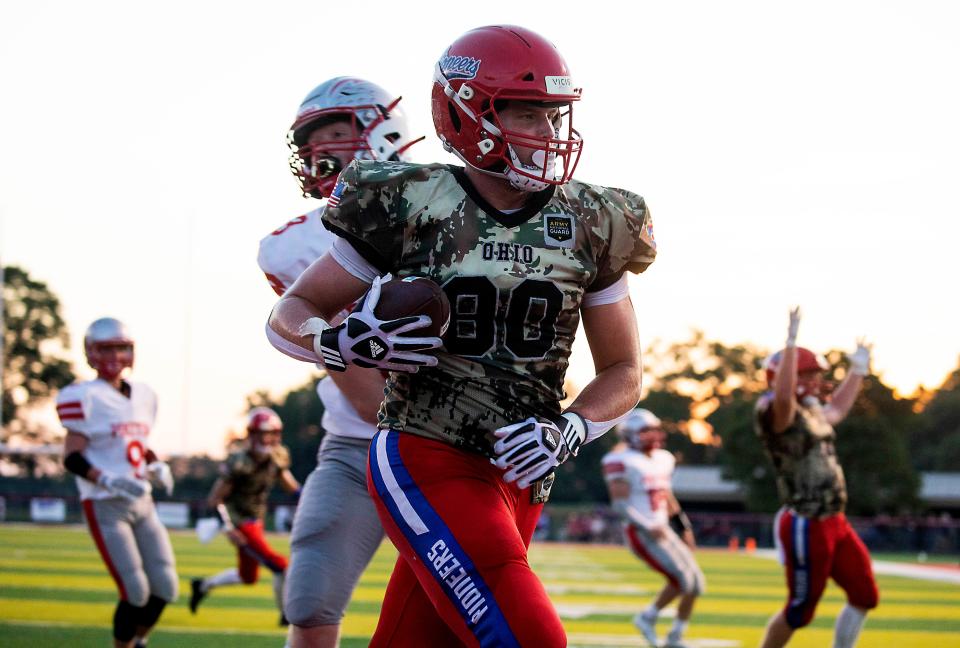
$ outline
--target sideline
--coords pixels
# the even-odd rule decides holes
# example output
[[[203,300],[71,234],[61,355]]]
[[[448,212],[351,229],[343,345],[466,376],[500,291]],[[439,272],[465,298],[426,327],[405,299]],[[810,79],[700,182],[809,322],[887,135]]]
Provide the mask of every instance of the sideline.
[[[960,585],[960,570],[955,567],[917,564],[880,560],[873,560],[873,569],[876,574],[895,576],[924,580],[950,583]],[[759,549],[751,555],[765,559],[780,560],[775,549]]]

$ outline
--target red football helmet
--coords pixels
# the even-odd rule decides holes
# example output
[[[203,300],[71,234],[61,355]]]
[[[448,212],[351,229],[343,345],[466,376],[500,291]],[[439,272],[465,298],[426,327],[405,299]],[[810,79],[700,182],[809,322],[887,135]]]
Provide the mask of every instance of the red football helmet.
[[[647,452],[664,446],[665,438],[661,420],[649,410],[638,408],[630,412],[626,419],[617,426],[617,435],[632,448],[643,452]]]
[[[281,419],[275,411],[266,407],[256,407],[248,413],[247,430],[249,435],[267,432],[281,432],[283,425]]]
[[[825,371],[830,368],[829,364],[823,356],[803,347],[797,347],[797,372],[800,373],[807,371]],[[764,367],[768,384],[772,386],[778,369],[782,359],[783,349],[769,356],[764,362]]]
[[[134,355],[134,341],[125,325],[115,318],[105,317],[94,321],[87,329],[84,336],[84,348],[87,362],[98,374],[102,378],[109,381],[113,380],[122,375],[125,370],[133,367]],[[110,353],[109,350],[118,348],[118,352]]]
[[[479,171],[508,179],[515,188],[532,191],[541,190],[552,184],[563,184],[570,180],[576,167],[583,143],[572,122],[572,103],[580,99],[581,89],[574,87],[566,63],[555,47],[541,36],[525,28],[514,26],[486,26],[469,31],[447,48],[436,64],[432,97],[432,114],[436,131],[445,148]],[[510,99],[567,108],[555,126],[554,138],[542,138],[504,129],[498,113]],[[534,149],[533,165],[523,164],[517,157],[513,147]],[[555,172],[559,159],[561,173]]]

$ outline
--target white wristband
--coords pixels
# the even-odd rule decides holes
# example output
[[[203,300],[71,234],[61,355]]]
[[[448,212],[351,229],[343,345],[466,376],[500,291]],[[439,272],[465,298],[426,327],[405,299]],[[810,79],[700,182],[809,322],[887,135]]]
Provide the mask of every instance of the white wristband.
[[[303,322],[298,331],[299,335],[305,337],[309,335],[313,335],[312,346],[317,357],[323,358],[323,354],[321,348],[321,339],[320,334],[331,326],[326,321],[319,317],[312,317]]]
[[[267,324],[265,328],[268,340],[272,346],[282,353],[288,356],[301,361],[313,363],[322,363],[321,358],[314,353],[307,350],[294,343],[291,342],[282,337],[277,333]]]
[[[608,431],[619,423],[626,419],[633,410],[632,407],[621,415],[611,420],[597,422],[584,418],[586,426],[587,435],[584,443],[589,443],[604,435]]]

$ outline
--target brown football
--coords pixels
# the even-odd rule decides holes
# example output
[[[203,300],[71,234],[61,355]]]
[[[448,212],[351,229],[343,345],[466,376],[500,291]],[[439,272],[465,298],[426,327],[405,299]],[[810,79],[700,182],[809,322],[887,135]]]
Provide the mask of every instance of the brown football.
[[[428,315],[432,321],[430,326],[412,331],[408,335],[417,337],[428,336],[441,337],[446,331],[450,318],[450,304],[446,295],[438,284],[426,277],[409,276],[402,279],[392,279],[381,286],[380,297],[373,313],[382,320],[395,319],[411,316]]]

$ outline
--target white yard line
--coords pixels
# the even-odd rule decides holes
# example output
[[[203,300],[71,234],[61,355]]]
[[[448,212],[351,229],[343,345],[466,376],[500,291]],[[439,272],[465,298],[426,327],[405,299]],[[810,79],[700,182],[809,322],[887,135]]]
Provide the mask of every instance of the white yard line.
[[[878,560],[872,560],[875,573],[885,575],[897,576],[925,580],[943,582],[960,585],[960,569],[930,565],[924,565]],[[759,549],[751,555],[761,558],[779,560],[777,552],[771,549]]]

